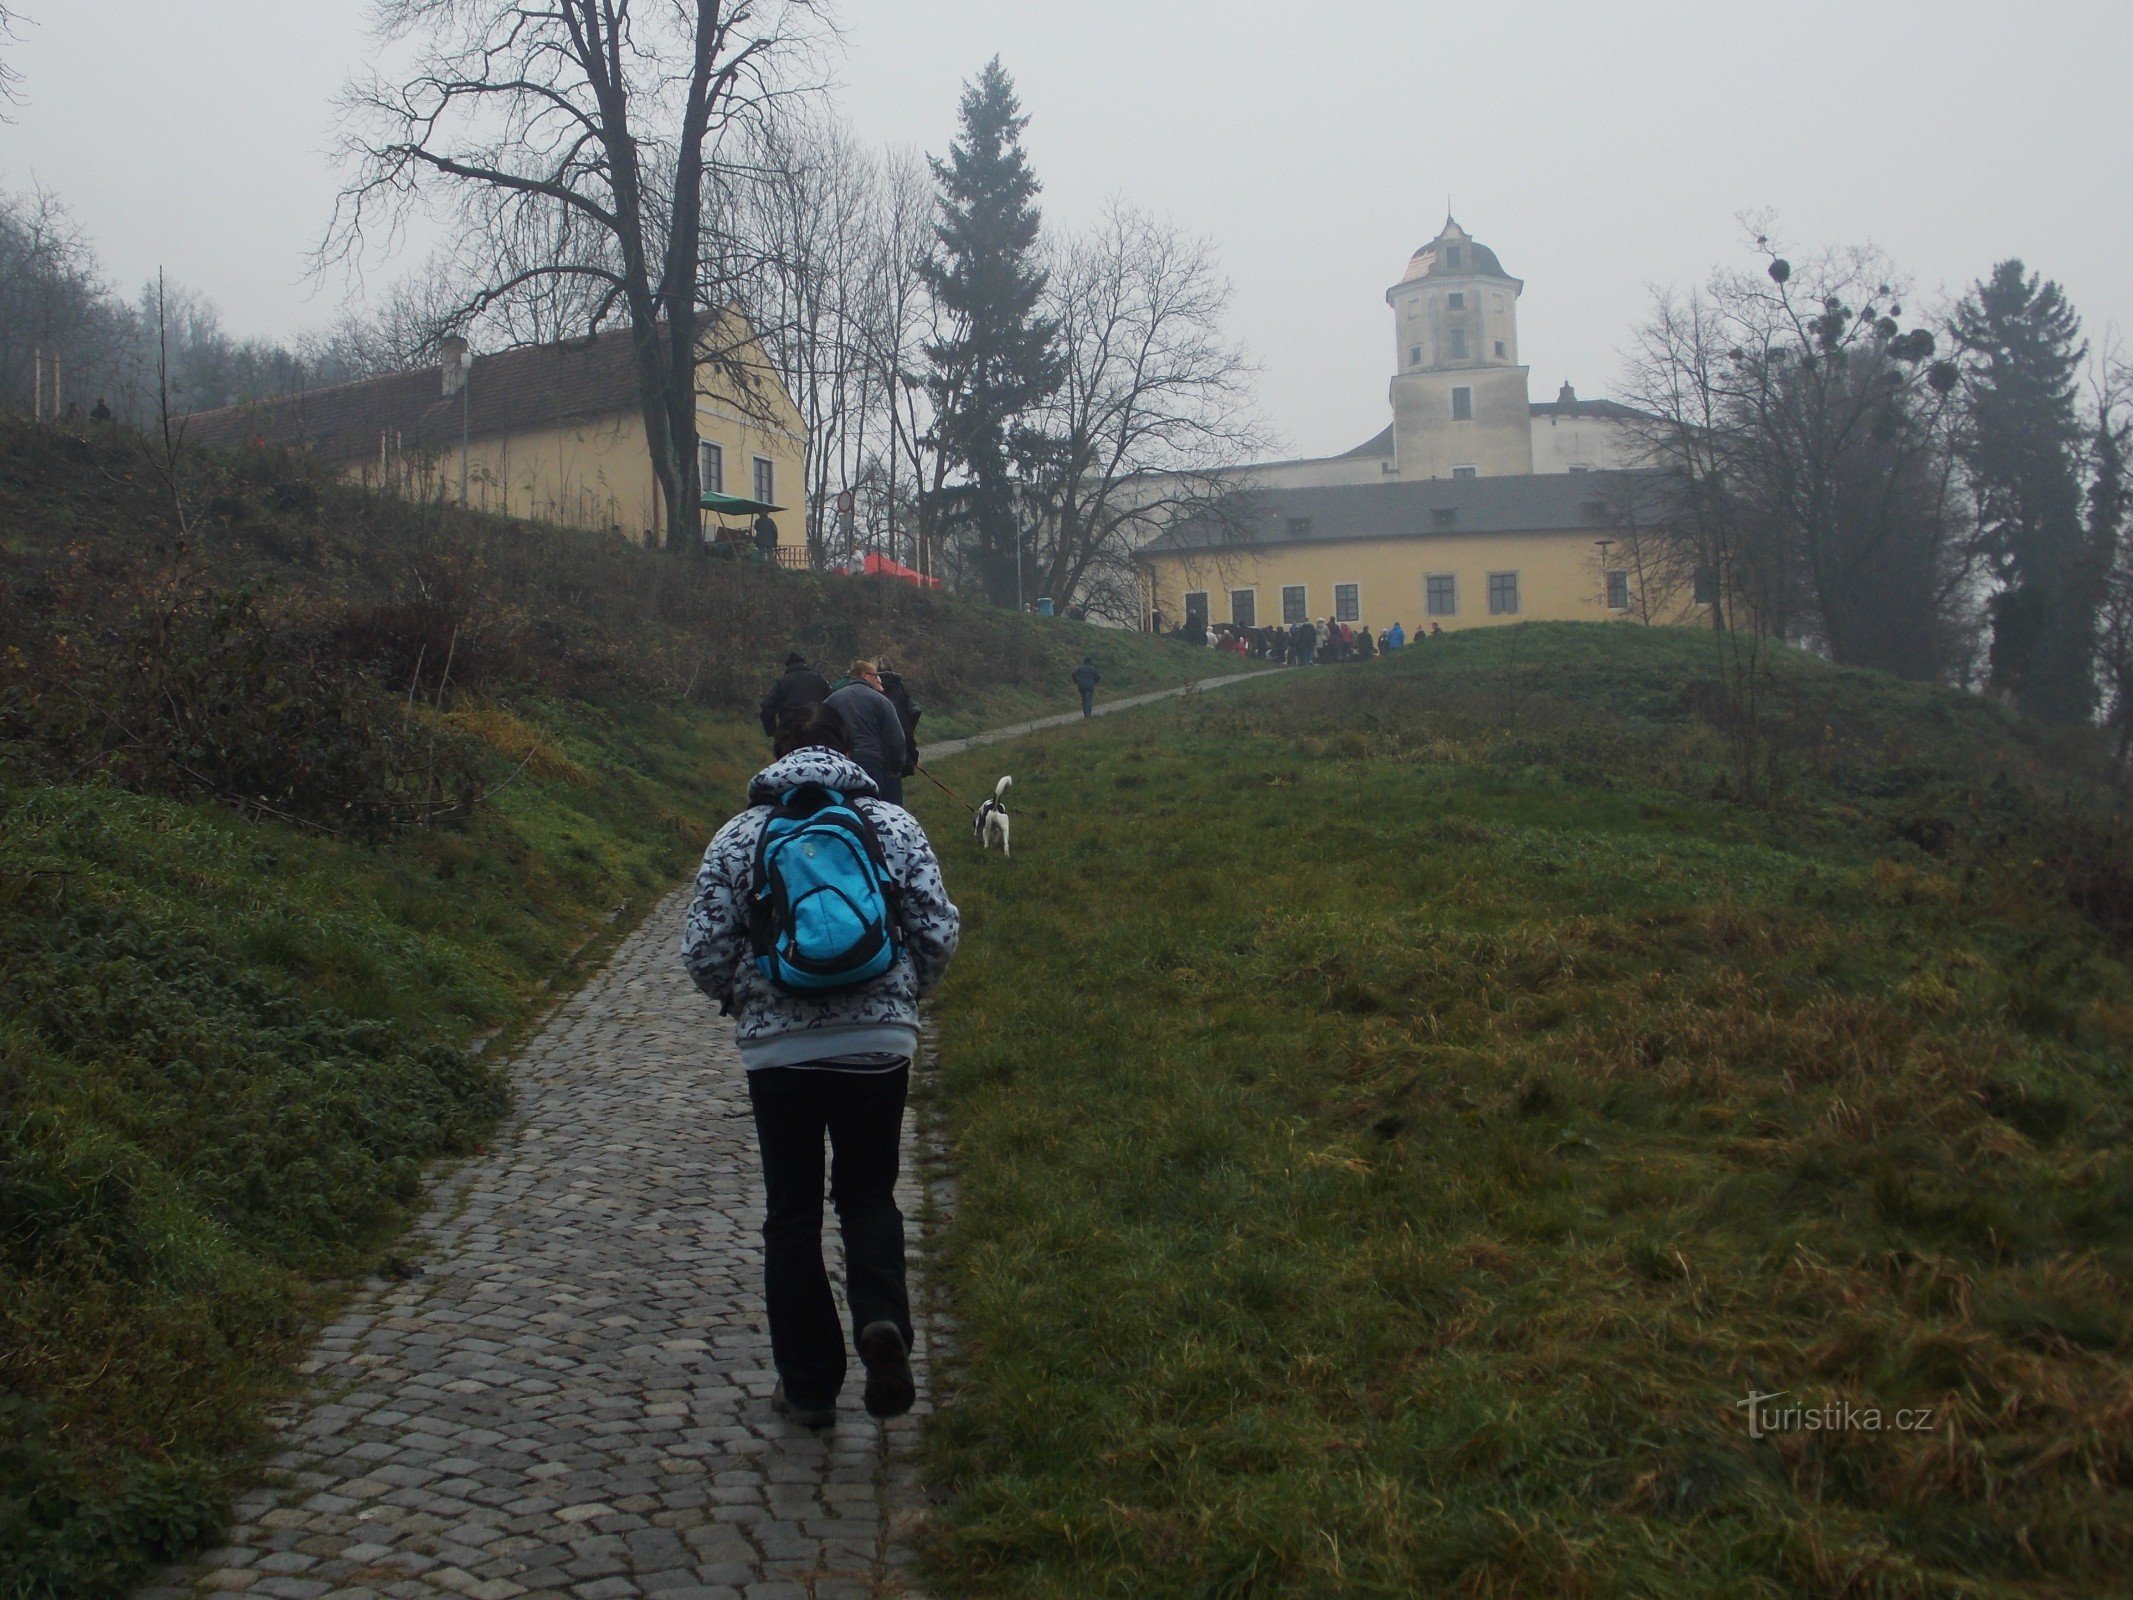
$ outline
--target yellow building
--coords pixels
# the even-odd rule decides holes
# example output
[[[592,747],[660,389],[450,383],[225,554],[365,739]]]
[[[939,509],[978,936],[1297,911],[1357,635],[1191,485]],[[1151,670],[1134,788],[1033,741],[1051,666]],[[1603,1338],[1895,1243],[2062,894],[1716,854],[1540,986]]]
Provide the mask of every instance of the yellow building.
[[[1647,593],[1620,527],[1641,474],[1636,412],[1608,400],[1580,400],[1567,382],[1554,402],[1532,403],[1518,341],[1517,305],[1525,284],[1505,272],[1495,253],[1448,218],[1438,236],[1416,252],[1387,296],[1395,340],[1389,427],[1339,456],[1265,463],[1233,470],[1238,497],[1219,511],[1167,529],[1139,550],[1148,618],[1165,628],[1194,620],[1244,627],[1332,619],[1383,628],[1396,620],[1411,633],[1531,619],[1682,618],[1688,611],[1679,595]]]
[[[450,340],[441,364],[195,415],[185,422],[189,441],[223,449],[252,444],[305,448],[354,482],[419,499],[464,500],[474,509],[579,528],[609,530],[654,544],[664,541],[664,507],[648,449],[629,331],[619,328],[581,339],[460,359],[464,346]],[[750,333],[730,340],[749,379],[745,393],[724,365],[707,362],[698,369],[699,472],[706,492],[793,508],[775,513],[781,564],[805,562],[805,432],[801,417]],[[747,528],[749,512],[722,518],[707,512],[706,534]]]
[[[1181,622],[1254,627],[1331,619],[1382,629],[1398,621],[1409,634],[1523,620],[1592,620],[1644,615],[1620,526],[1622,503],[1613,492],[1624,475],[1583,472],[1259,491],[1220,517],[1186,521],[1142,549],[1153,615],[1164,629]]]

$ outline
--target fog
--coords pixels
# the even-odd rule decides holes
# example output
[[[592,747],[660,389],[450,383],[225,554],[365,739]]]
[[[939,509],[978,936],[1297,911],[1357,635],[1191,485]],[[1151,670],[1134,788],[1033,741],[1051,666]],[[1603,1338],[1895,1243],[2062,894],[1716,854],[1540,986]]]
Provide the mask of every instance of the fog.
[[[836,104],[864,140],[943,150],[961,81],[996,51],[1019,84],[1049,221],[1076,227],[1117,194],[1210,239],[1237,289],[1231,330],[1261,362],[1264,412],[1295,453],[1344,450],[1383,426],[1391,354],[1383,292],[1450,207],[1526,283],[1520,336],[1537,398],[1569,379],[1585,394],[1607,393],[1652,283],[1691,281],[1741,256],[1741,211],[1771,209],[1789,246],[1873,242],[1905,264],[1923,292],[1957,290],[2011,253],[2064,284],[2098,344],[2133,305],[2133,120],[2127,113],[2133,8],[2102,3],[1795,5],[1520,3],[1461,8],[1340,0],[1305,8],[1236,0],[1089,1],[1074,8],[915,0],[898,6],[847,4],[826,66]],[[0,133],[0,186],[53,188],[96,242],[107,274],[125,291],[160,267],[214,299],[232,333],[284,336],[330,321],[363,284],[305,278],[340,178],[330,160],[332,96],[353,66],[372,57],[364,0],[22,0],[28,20],[10,51],[25,99]],[[420,233],[369,266],[373,289],[422,260]]]

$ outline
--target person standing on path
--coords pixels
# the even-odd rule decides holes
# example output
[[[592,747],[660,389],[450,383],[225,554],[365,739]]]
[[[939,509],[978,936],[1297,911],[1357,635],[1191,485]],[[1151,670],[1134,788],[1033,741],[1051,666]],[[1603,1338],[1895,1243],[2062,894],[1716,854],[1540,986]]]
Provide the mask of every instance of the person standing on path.
[[[883,692],[896,710],[905,739],[905,754],[899,770],[899,778],[908,778],[916,774],[920,751],[915,736],[917,724],[922,716],[922,709],[916,706],[901,675],[892,670],[887,660],[879,660],[877,666]]]
[[[851,757],[851,739],[839,714],[826,704],[806,709],[779,727],[774,760],[749,782],[748,807],[721,828],[706,851],[685,921],[682,956],[690,978],[734,1020],[760,1146],[765,1194],[765,1295],[777,1384],[773,1408],[810,1429],[832,1424],[848,1357],[822,1255],[824,1140],[830,1146],[829,1185],[844,1245],[846,1303],[865,1378],[864,1405],[870,1415],[886,1418],[908,1413],[915,1399],[903,1219],[894,1197],[901,1127],[919,1021],[918,1000],[938,985],[958,945],[960,920],[925,832],[910,812],[877,799],[872,779]],[[776,808],[811,785],[840,797],[872,828],[891,895],[885,899],[895,942],[893,960],[879,976],[854,986],[798,993],[777,984],[760,968],[751,929],[760,844]]]
[[[830,689],[822,674],[811,667],[802,654],[794,650],[786,657],[783,673],[760,704],[759,715],[764,734],[775,739],[780,721],[788,714],[822,702],[828,697]]]
[[[879,797],[901,807],[906,743],[902,721],[885,691],[876,663],[865,659],[853,661],[846,684],[830,693],[825,703],[838,711],[850,735],[852,758],[873,781]]]
[[[1093,711],[1093,695],[1100,678],[1099,670],[1095,665],[1091,656],[1085,655],[1079,666],[1073,671],[1072,678],[1080,694],[1083,717],[1089,717]]]

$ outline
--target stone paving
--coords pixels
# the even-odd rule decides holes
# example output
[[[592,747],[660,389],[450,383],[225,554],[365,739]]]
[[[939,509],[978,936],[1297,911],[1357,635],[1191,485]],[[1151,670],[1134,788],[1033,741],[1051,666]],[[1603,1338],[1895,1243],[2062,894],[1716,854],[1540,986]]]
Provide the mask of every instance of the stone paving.
[[[366,1292],[318,1340],[310,1408],[288,1421],[279,1485],[244,1498],[225,1546],[164,1575],[136,1600],[221,1591],[285,1600],[663,1596],[665,1600],[819,1600],[908,1594],[892,1532],[919,1509],[915,1429],[927,1409],[930,1330],[922,1324],[914,1364],[921,1399],[912,1417],[879,1424],[859,1409],[856,1361],[835,1426],[818,1437],[769,1411],[773,1374],[761,1309],[759,1179],[746,1088],[727,1026],[687,980],[677,958],[683,892],[657,906],[589,986],[563,1004],[513,1065],[517,1110],[497,1149],[453,1173],[408,1246],[422,1273]],[[920,1186],[908,1118],[902,1202],[915,1274],[923,1271]]]
[[[240,1594],[274,1600],[629,1600],[846,1600],[911,1595],[902,1538],[923,1507],[916,1462],[918,1420],[931,1410],[929,1360],[950,1334],[932,1308],[920,1222],[926,1202],[916,1117],[907,1118],[902,1183],[919,1337],[912,1361],[920,1395],[912,1416],[883,1424],[863,1415],[856,1360],[835,1427],[817,1435],[774,1416],[767,1403],[774,1379],[761,1309],[760,1184],[746,1089],[728,1027],[686,979],[677,957],[684,889],[659,904],[586,988],[562,1003],[512,1065],[516,1110],[496,1148],[447,1176],[405,1248],[420,1272],[369,1286],[317,1340],[305,1406],[287,1416],[273,1483],[240,1499],[225,1545],[163,1573],[134,1600]],[[1081,720],[1078,710],[927,747],[934,756]],[[1261,675],[1241,674],[1099,704],[1099,715]],[[936,1207],[952,1204],[952,1186],[931,1161]],[[833,1279],[841,1278],[833,1227],[826,1242]]]

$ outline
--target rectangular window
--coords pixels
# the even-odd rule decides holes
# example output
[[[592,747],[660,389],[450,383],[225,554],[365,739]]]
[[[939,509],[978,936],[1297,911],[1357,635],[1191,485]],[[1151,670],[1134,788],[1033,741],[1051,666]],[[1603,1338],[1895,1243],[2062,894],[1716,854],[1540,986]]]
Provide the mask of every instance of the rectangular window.
[[[713,493],[724,493],[723,468],[723,450],[719,444],[705,440],[699,440],[699,478],[702,491]]]
[[[1445,254],[1447,270],[1456,272],[1462,270],[1463,264],[1462,246],[1455,244],[1446,246]]]
[[[1471,465],[1457,465],[1452,468],[1451,477],[1455,479],[1472,479],[1478,477],[1478,467]]]
[[[1204,591],[1189,591],[1184,595],[1185,615],[1188,626],[1197,623],[1204,629],[1209,617],[1209,594]]]
[[[1447,295],[1447,306],[1451,309],[1463,309],[1465,305],[1465,297],[1463,292],[1453,291]]]
[[[1426,611],[1429,616],[1451,616],[1457,613],[1455,576],[1450,574],[1433,574],[1426,577]]]
[[[1285,530],[1288,536],[1296,538],[1307,537],[1312,531],[1313,525],[1311,517],[1290,517],[1285,520]]]
[[[1451,416],[1453,420],[1471,420],[1473,416],[1472,388],[1460,385],[1451,389]]]
[[[774,502],[774,465],[771,460],[759,456],[753,458],[753,493],[756,500],[767,504]]]
[[[1613,610],[1627,611],[1630,607],[1629,572],[1625,569],[1613,569],[1606,572],[1607,607]]]
[[[1256,627],[1256,591],[1252,589],[1237,589],[1230,592],[1231,623],[1238,628]]]
[[[1504,359],[1507,355],[1507,342],[1501,339],[1494,341],[1494,353],[1496,357]]]
[[[1494,615],[1516,615],[1519,610],[1518,576],[1515,572],[1491,573],[1488,578],[1489,614]]]
[[[1359,585],[1355,583],[1336,583],[1334,587],[1335,605],[1335,621],[1353,623],[1360,620],[1359,599]]]
[[[1411,346],[1409,352],[1409,365],[1418,366],[1422,363],[1422,346],[1417,344]]]
[[[1304,621],[1308,617],[1307,600],[1307,590],[1305,585],[1287,585],[1282,587],[1282,621],[1289,626]]]
[[[1463,328],[1453,328],[1448,331],[1449,354],[1454,359],[1465,359],[1468,355],[1468,347],[1467,330]]]

